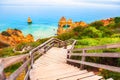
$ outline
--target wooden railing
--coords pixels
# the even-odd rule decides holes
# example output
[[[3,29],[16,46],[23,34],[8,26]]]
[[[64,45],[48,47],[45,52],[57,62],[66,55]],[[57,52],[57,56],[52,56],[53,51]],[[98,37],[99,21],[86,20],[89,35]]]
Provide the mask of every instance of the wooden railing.
[[[80,64],[80,69],[83,69],[84,67],[84,65],[95,67],[104,69],[116,72],[120,72],[120,67],[118,67],[107,65],[90,62],[86,62],[85,59],[86,61],[86,57],[102,57],[106,58],[104,57],[115,58],[120,58],[120,53],[88,53],[85,51],[92,50],[106,49],[113,48],[120,48],[120,43],[116,44],[114,44],[101,46],[97,46],[85,48],[71,49],[73,50],[68,51],[67,58],[67,62],[77,63]],[[81,56],[81,60],[77,60],[71,59],[70,60],[71,56]],[[72,53],[75,51],[79,51],[77,52],[82,51],[82,53]]]
[[[16,79],[20,74],[21,73],[24,71],[25,71],[25,76],[24,80],[30,80],[29,73],[33,66],[34,60],[40,56],[41,55],[45,53],[52,47],[57,45],[59,47],[64,46],[66,49],[66,45],[67,46],[65,42],[55,38],[52,38],[50,39],[37,47],[33,49],[27,54],[15,56],[10,57],[6,58],[0,58],[0,80],[16,80]],[[5,69],[8,67],[13,65],[17,63],[19,63],[22,62],[24,63],[14,72],[7,78],[6,77],[4,72],[4,68]]]

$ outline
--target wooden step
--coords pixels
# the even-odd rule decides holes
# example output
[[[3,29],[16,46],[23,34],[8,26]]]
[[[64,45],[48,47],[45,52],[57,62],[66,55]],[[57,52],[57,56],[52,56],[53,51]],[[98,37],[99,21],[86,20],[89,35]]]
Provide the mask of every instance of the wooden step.
[[[58,80],[76,80],[81,78],[85,78],[91,76],[95,75],[94,74],[93,72],[89,72],[84,74],[73,76],[61,79]]]
[[[95,75],[93,76],[81,79],[77,79],[80,80],[99,80],[103,78],[102,76]]]
[[[66,77],[77,75],[78,75],[88,72],[86,70],[82,70],[82,71],[71,72],[63,74],[64,73],[60,74],[51,76],[44,78],[39,79],[42,80],[60,80],[57,78],[63,77],[61,78]],[[74,73],[74,74],[73,75],[73,73]]]
[[[37,79],[42,80],[40,79],[46,80],[46,78],[48,78],[50,79],[48,80],[52,80],[49,78],[51,78],[57,75],[67,74],[68,73],[72,73],[78,71],[79,71],[79,70],[72,68],[74,69],[67,68],[69,69],[64,69],[60,70],[59,68],[59,70],[55,70],[44,72],[44,70],[42,71],[36,72],[38,71],[33,72],[32,71],[30,75],[31,75],[33,76],[29,76],[33,79],[31,80],[36,80]],[[33,73],[34,73],[35,74],[33,74]]]
[[[87,73],[89,71],[85,70],[80,70],[82,71],[73,72],[68,74],[64,74],[54,77],[56,79],[61,79],[74,76],[76,75],[80,75],[84,73]]]
[[[43,55],[38,59],[35,61],[33,67],[30,72],[30,79],[33,80],[79,80],[77,79],[82,80],[97,80],[101,78],[101,76],[97,76],[93,74],[95,73],[91,72],[86,71],[88,70],[81,70],[78,68],[71,65],[66,64],[67,49],[53,47],[53,48],[50,49],[47,53]]]
[[[49,66],[51,67],[47,67],[43,68],[45,67],[33,68],[32,70],[38,71],[36,70],[47,72],[47,71],[60,70],[73,69],[75,69],[79,71],[79,69],[77,68],[71,67],[73,66],[59,66],[57,67],[53,66],[55,67]]]

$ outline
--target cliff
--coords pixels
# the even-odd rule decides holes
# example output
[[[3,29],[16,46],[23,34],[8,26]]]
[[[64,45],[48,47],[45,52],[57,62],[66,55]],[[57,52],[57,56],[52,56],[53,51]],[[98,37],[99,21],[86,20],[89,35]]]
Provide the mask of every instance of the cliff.
[[[85,27],[88,25],[86,23],[82,21],[78,22],[73,22],[72,19],[65,20],[67,19],[64,17],[63,17],[59,20],[58,24],[58,28],[57,33],[59,35],[67,31],[69,31],[69,30],[74,28],[78,26]]]
[[[114,19],[113,18],[110,18],[101,20],[102,21],[104,26],[106,26],[110,24],[110,23],[114,21]]]
[[[25,37],[22,32],[22,31],[15,29],[7,29],[7,30],[2,32],[1,34],[0,32],[0,40],[7,44],[11,46],[15,46],[15,45],[20,43],[23,42],[33,42],[34,40],[33,36],[30,34],[29,34]]]

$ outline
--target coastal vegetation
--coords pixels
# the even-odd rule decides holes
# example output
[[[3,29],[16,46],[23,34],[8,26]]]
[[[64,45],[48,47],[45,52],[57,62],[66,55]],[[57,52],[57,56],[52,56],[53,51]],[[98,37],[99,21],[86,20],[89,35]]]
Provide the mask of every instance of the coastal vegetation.
[[[111,20],[111,21],[107,23],[107,21],[105,22],[101,21],[103,20],[93,22],[84,27],[80,26],[78,26],[72,29],[67,31],[62,34],[61,34],[56,37],[63,40],[67,40],[73,38],[71,39],[76,39],[77,41],[76,46],[74,47],[79,48],[94,46],[103,45],[116,43],[120,43],[120,17],[116,17],[109,20]],[[95,62],[97,63],[102,62],[104,64],[108,64],[114,66],[119,66],[120,68],[120,59],[113,58],[109,59],[111,58],[92,58],[88,57],[87,60],[88,61]],[[120,78],[120,73],[113,72],[106,70],[101,70],[100,73],[102,75],[106,78],[110,78],[111,77],[115,80],[119,80]],[[89,51],[92,52],[100,52],[98,53],[107,52],[120,52],[120,48],[116,48],[118,49],[109,49],[95,50]],[[70,57],[76,59],[82,59],[79,57]],[[87,65],[87,69],[92,67],[88,66]]]

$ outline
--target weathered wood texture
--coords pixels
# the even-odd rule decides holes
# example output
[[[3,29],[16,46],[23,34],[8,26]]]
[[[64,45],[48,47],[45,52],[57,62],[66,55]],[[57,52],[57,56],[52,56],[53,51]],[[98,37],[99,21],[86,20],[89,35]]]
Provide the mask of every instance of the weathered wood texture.
[[[120,53],[84,53],[86,54],[78,53],[71,53],[73,54],[69,54],[67,55],[74,56],[80,56],[93,57],[107,57],[116,58],[120,58]]]
[[[68,54],[66,55],[69,56],[68,58],[67,56],[67,60],[69,62],[77,63],[81,64],[80,69],[84,69],[84,65],[86,65],[96,67],[105,69],[110,70],[116,72],[120,72],[120,67],[111,66],[105,65],[94,63],[89,62],[85,62],[85,58],[88,57],[102,57],[106,58],[104,57],[115,58],[120,58],[120,53],[86,53],[87,50],[93,50],[102,49],[115,48],[119,48],[120,47],[120,43],[116,44],[115,44],[100,46],[96,46],[85,48],[73,49],[72,48],[71,53]],[[81,56],[82,57],[81,61],[77,60],[73,60],[69,58],[71,57],[70,56]],[[72,53],[72,50],[73,51],[82,51],[82,53]]]
[[[75,51],[79,51],[84,49],[85,50],[93,50],[102,49],[115,48],[119,48],[120,47],[120,43],[116,43],[118,44],[112,44],[100,46],[96,46],[84,48],[79,48],[72,50]]]
[[[32,69],[31,68],[30,75],[30,79],[33,80],[75,80],[79,79],[90,78],[89,76],[94,76],[96,75],[92,72],[88,72],[87,70],[81,70],[78,68],[71,65],[67,64],[66,63],[67,50],[69,47],[69,49],[73,47],[71,45],[66,47],[68,48],[66,49],[62,48],[58,48],[54,47],[49,50],[48,51],[48,52],[35,61],[35,62]],[[102,77],[97,76],[99,77],[95,78],[95,80],[98,80],[102,78]],[[90,79],[88,80],[92,80],[94,79]]]
[[[89,62],[81,61],[69,59],[66,60],[72,62],[86,65],[90,66],[104,69],[116,72],[120,72],[120,67],[109,66],[107,65],[100,64]]]
[[[52,38],[50,39],[37,47],[33,49],[28,53],[30,54],[27,54],[15,56],[10,57],[6,58],[0,58],[0,67],[1,65],[0,70],[0,77],[1,79],[0,80],[3,79],[1,80],[5,80],[6,78],[4,75],[4,69],[10,66],[20,62],[23,62],[23,64],[13,73],[7,78],[7,80],[15,80],[19,75],[19,74],[25,70],[26,71],[26,75],[25,80],[29,80],[29,74],[30,70],[33,66],[33,64],[36,58],[37,58],[42,54],[46,52],[51,48],[55,45],[54,44],[58,43],[62,44],[60,45],[63,46],[64,41],[58,40],[60,39]]]

